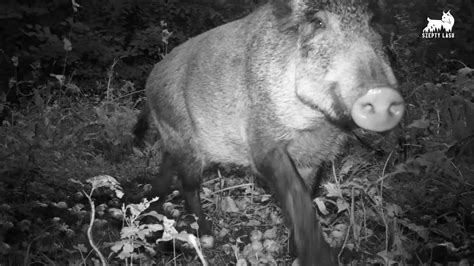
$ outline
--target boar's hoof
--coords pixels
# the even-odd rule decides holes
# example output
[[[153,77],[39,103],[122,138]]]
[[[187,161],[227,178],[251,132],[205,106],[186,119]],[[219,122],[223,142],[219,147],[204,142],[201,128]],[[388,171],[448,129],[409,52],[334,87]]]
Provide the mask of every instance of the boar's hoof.
[[[214,245],[214,238],[212,236],[206,235],[204,235],[200,237],[201,246],[204,248],[212,248]]]

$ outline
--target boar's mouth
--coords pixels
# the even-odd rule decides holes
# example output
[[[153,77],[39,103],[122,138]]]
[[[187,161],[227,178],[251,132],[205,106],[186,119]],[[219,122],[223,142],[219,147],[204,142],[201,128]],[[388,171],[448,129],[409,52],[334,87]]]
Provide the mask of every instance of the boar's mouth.
[[[343,131],[348,132],[352,131],[358,127],[353,120],[348,109],[345,106],[341,99],[341,95],[338,94],[335,89],[336,85],[332,85],[329,90],[329,95],[328,99],[331,103],[330,111],[324,109],[307,99],[297,94],[298,99],[304,104],[308,106],[318,112],[323,114],[326,120]]]
[[[344,131],[350,131],[358,127],[353,120],[348,109],[341,99],[342,99],[342,96],[336,92],[334,84],[329,91],[330,93],[330,97],[332,101],[331,109],[335,115],[332,116],[323,111],[323,113],[328,121],[333,124],[340,128]]]

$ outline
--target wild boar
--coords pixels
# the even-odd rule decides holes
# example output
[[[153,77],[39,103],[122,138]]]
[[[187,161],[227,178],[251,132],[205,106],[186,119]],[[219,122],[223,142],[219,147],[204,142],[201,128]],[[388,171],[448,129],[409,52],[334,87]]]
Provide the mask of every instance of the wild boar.
[[[218,27],[193,38],[175,48],[154,67],[146,83],[147,106],[140,117],[135,132],[140,138],[147,128],[148,115],[152,117],[162,139],[163,159],[161,174],[156,180],[155,190],[159,196],[164,196],[175,172],[179,177],[188,211],[198,215],[202,233],[211,233],[201,207],[199,191],[202,171],[212,164],[235,164],[250,167],[256,175],[271,184],[275,195],[289,221],[301,265],[332,265],[337,263],[329,245],[324,240],[310,196],[314,187],[319,185],[318,170],[324,162],[334,159],[346,141],[348,132],[357,127],[375,131],[388,131],[398,124],[404,112],[404,101],[397,89],[397,82],[384,54],[380,36],[371,28],[369,6],[363,1],[290,0],[269,2],[244,18]]]

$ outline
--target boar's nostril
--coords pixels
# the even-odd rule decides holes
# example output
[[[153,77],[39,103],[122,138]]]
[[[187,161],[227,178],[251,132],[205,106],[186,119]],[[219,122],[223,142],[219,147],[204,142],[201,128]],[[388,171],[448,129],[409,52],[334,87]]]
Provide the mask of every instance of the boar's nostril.
[[[391,104],[388,111],[390,116],[402,116],[404,111],[404,103],[403,101],[401,102],[395,102]]]
[[[370,114],[368,113],[374,113],[375,111],[375,109],[373,105],[369,103],[364,104],[362,105],[364,110],[364,113]]]
[[[353,105],[351,112],[352,118],[357,125],[365,129],[379,132],[388,130],[396,126],[400,121],[403,115],[404,109],[404,104],[402,96],[396,91],[390,88],[375,88],[370,90],[364,95],[357,99]]]

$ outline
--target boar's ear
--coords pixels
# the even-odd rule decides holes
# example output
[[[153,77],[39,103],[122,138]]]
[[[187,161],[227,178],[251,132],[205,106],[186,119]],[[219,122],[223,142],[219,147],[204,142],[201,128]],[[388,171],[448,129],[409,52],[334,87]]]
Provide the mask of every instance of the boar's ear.
[[[286,18],[291,15],[292,10],[289,2],[284,0],[274,0],[273,2],[272,0],[273,10],[273,14],[274,14],[276,18],[281,19]]]
[[[292,33],[296,33],[299,25],[303,20],[304,22],[305,9],[307,5],[306,0],[272,0],[273,6],[273,14],[277,20],[279,25],[279,29],[283,32]]]
[[[277,18],[287,18],[291,16],[296,16],[304,10],[306,6],[305,0],[274,0],[272,1],[274,8],[274,13]]]

